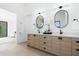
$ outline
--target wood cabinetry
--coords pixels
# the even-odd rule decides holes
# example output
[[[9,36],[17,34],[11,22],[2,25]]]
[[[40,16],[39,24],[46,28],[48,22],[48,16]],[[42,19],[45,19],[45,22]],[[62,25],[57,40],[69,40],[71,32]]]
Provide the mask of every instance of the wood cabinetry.
[[[33,36],[33,34],[29,34],[28,37],[27,45],[37,48],[40,48],[40,37],[39,36],[34,34]]]
[[[79,56],[79,38],[73,38],[72,41],[72,55],[77,56]]]
[[[49,36],[42,35],[40,41],[41,39],[41,44],[40,44],[42,49],[40,50],[43,50],[47,52],[51,52],[51,37]]]
[[[78,55],[79,57],[79,39],[78,38],[64,37],[54,36],[44,35],[32,34],[28,34],[28,38],[27,45],[31,46],[38,49],[48,52],[53,54],[65,56],[76,55]]]
[[[60,41],[60,54],[63,55],[68,55],[66,56],[70,55],[69,56],[71,55],[71,50],[72,52],[71,47],[71,38],[63,37],[62,38]]]
[[[60,51],[60,39],[59,41],[58,37],[52,37],[52,44],[51,42],[52,48],[51,46],[52,50],[51,52],[57,55],[59,55]]]
[[[70,38],[62,37],[52,37],[52,44],[51,42],[52,46],[52,53],[59,55],[68,55],[66,56],[71,55],[71,42]]]

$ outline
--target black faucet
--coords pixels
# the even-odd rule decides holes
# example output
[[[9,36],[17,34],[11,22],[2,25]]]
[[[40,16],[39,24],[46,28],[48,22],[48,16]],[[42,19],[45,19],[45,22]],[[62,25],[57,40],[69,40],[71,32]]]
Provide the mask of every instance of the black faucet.
[[[62,30],[60,30],[60,34],[63,34]]]
[[[36,30],[38,31],[39,34],[40,32],[40,30]]]

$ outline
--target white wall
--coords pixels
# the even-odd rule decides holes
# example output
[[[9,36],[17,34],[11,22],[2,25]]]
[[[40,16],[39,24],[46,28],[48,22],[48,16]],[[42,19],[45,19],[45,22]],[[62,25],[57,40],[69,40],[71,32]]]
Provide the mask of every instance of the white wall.
[[[26,22],[28,25],[28,22],[26,21],[28,21],[26,16],[27,16],[29,9],[28,11],[28,7],[31,8],[27,5],[29,4],[21,3],[0,3],[0,8],[7,10],[10,12],[15,13],[17,17],[16,22],[17,20],[16,28],[17,26],[17,32],[16,30],[17,36],[17,43],[23,42],[26,41],[26,37],[27,35],[26,36],[28,29],[26,32],[25,28],[26,30],[25,26]],[[12,21],[13,21],[13,20],[12,19]]]
[[[26,7],[26,11],[24,8],[24,6],[25,8],[24,3],[0,3],[0,8],[2,8],[9,11],[10,12],[15,13],[17,17],[16,22],[17,20],[16,28],[17,26],[17,32],[16,30],[17,36],[17,43],[24,42],[25,40],[25,36],[24,25],[24,21],[23,23],[24,19],[24,15],[25,16],[27,12],[26,13],[27,9]],[[14,18],[10,21],[13,21],[15,17],[11,17]],[[25,6],[27,7],[27,5]],[[22,24],[21,25],[21,23],[22,23]],[[12,26],[11,25],[11,27],[12,27]]]
[[[16,31],[16,14],[10,12],[6,10],[0,8],[0,21],[4,21],[8,22],[8,37],[10,37],[14,36],[14,32]]]
[[[41,32],[44,32],[44,30],[46,30],[47,29],[47,26],[46,25],[47,23],[50,23],[51,24],[51,29],[53,33],[56,33],[59,32],[60,29],[56,28],[54,24],[54,16],[57,11],[60,10],[57,7],[59,7],[60,5],[64,5],[63,8],[64,10],[67,10],[69,14],[69,22],[66,28],[66,27],[61,30],[65,33],[67,34],[79,34],[79,21],[77,22],[76,21],[73,21],[73,19],[78,19],[79,20],[79,4],[75,4],[74,2],[73,4],[69,4],[66,6],[64,4],[28,4],[28,9],[29,11],[28,11],[29,13],[28,14],[29,16],[28,16],[25,18],[26,20],[24,21],[25,25],[24,25],[24,28],[26,28],[26,30],[25,31],[26,33],[25,35],[29,33],[37,33],[37,28],[33,25],[35,23],[35,18],[36,18],[38,12],[43,12],[41,15],[43,15],[44,16],[45,24],[42,30],[41,30]],[[26,7],[27,8],[27,7]],[[43,12],[44,11],[44,12]],[[26,37],[26,36],[25,36]]]
[[[33,25],[35,22],[36,17],[38,14],[37,13],[41,11],[42,12],[44,13],[42,15],[44,16],[45,22],[43,29],[41,29],[41,33],[42,32],[47,29],[47,25],[46,24],[50,23],[51,24],[51,28],[52,32],[56,33],[59,32],[60,29],[56,28],[54,24],[54,17],[55,13],[60,9],[56,8],[59,7],[61,5],[62,5],[64,4],[49,4],[51,3],[48,4],[44,3],[46,4],[40,3],[42,4],[23,4],[15,5],[18,7],[15,9],[15,11],[17,8],[18,12],[16,11],[17,15],[17,41],[18,43],[23,42],[25,42],[27,39],[27,34],[30,33],[37,33],[37,28]],[[79,4],[67,4],[69,5],[64,7],[64,5],[63,7],[63,9],[67,10],[69,14],[69,23],[67,27],[62,29],[62,31],[65,33],[69,33],[67,34],[72,33],[78,34],[79,30],[79,22],[74,22],[73,19],[75,18],[79,19],[78,15],[79,15],[78,11],[79,13],[78,9],[79,11],[79,6],[78,8]],[[18,9],[20,9],[21,8],[20,12]]]
[[[17,43],[24,42],[27,40],[27,34],[30,33],[37,33],[37,28],[33,25],[35,22],[36,17],[38,14],[36,13],[40,12],[40,9],[42,13],[43,11],[42,15],[44,16],[45,23],[43,29],[41,29],[41,33],[42,32],[47,29],[47,25],[46,24],[50,23],[51,24],[51,28],[52,32],[56,33],[59,32],[59,29],[55,27],[54,22],[54,17],[55,13],[60,9],[56,8],[60,6],[60,5],[64,5],[62,4],[57,4],[53,3],[55,4],[49,3],[45,4],[47,3],[43,4],[45,3],[39,3],[41,4],[37,3],[38,4],[30,3],[22,4],[24,3],[20,4],[22,3],[6,3],[2,4],[4,3],[0,4],[0,8],[2,8],[14,13],[17,15]],[[62,29],[63,32],[66,33],[73,33],[78,34],[79,32],[79,22],[74,22],[73,19],[75,18],[79,19],[79,4],[68,4],[67,6],[63,6],[63,9],[67,10],[69,14],[69,22],[68,26]]]

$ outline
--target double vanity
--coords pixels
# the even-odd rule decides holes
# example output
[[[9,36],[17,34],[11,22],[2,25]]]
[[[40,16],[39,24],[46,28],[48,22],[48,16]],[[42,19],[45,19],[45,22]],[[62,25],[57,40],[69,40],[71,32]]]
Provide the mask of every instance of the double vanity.
[[[68,56],[72,56],[70,55],[77,56],[78,55],[79,57],[79,36],[75,35],[67,35],[61,34],[63,35],[58,34],[60,35],[46,34],[28,34],[28,36],[27,45],[40,50],[50,53],[55,55]]]
[[[41,31],[43,27],[43,26],[47,25],[44,23],[44,17],[40,14],[42,13],[37,13],[40,15],[38,16],[37,16],[35,25],[37,29],[38,34],[28,34],[28,36],[27,45],[35,48],[49,53],[57,55],[71,56],[71,55],[75,56],[78,55],[79,57],[79,35],[75,35],[74,33],[74,35],[70,34],[67,34],[67,35],[62,32],[65,31],[61,29],[64,28],[68,25],[69,21],[69,15],[67,11],[62,9],[63,8],[59,8],[59,9],[60,10],[55,13],[53,21],[54,21],[54,25],[57,26],[55,27],[60,29],[59,33],[60,31],[60,34],[55,34],[53,33],[52,35],[52,30],[50,28],[51,25],[52,29],[54,28],[52,26],[51,23],[47,24],[48,25],[48,29],[47,29],[42,32],[44,34],[41,34]],[[56,32],[56,30],[53,31]]]

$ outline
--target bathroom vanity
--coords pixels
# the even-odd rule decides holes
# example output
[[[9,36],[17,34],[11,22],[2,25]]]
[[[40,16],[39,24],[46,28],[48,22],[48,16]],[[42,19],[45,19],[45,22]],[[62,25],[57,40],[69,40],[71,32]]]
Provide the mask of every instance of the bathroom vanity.
[[[49,33],[53,33],[51,32],[50,28],[50,24],[48,24],[48,29],[46,32],[45,29],[43,34],[42,35],[40,30],[43,28],[44,24],[45,25],[44,21],[44,17],[39,13],[39,16],[37,16],[35,25],[38,30],[37,29],[38,34],[28,34],[28,36],[27,45],[35,48],[41,50],[52,54],[59,55],[64,56],[62,55],[67,56],[72,56],[70,55],[77,56],[78,55],[79,57],[79,35],[75,35],[74,33],[74,35],[69,33],[67,34],[63,33],[64,30],[61,29],[67,27],[67,26],[69,22],[69,15],[68,11],[62,9],[62,8],[58,8],[61,9],[55,13],[54,17],[53,21],[54,19],[54,23],[55,27],[60,29],[59,33],[60,31],[60,34],[56,33],[58,34],[53,34],[55,33],[51,34],[47,34]]]
[[[53,54],[57,55],[66,56],[72,56],[70,55],[77,56],[78,55],[79,57],[79,36],[73,35],[67,35],[61,34],[63,35],[58,34],[60,35],[56,35],[50,34],[52,35],[48,34],[28,34],[28,36],[27,45],[40,50]]]

